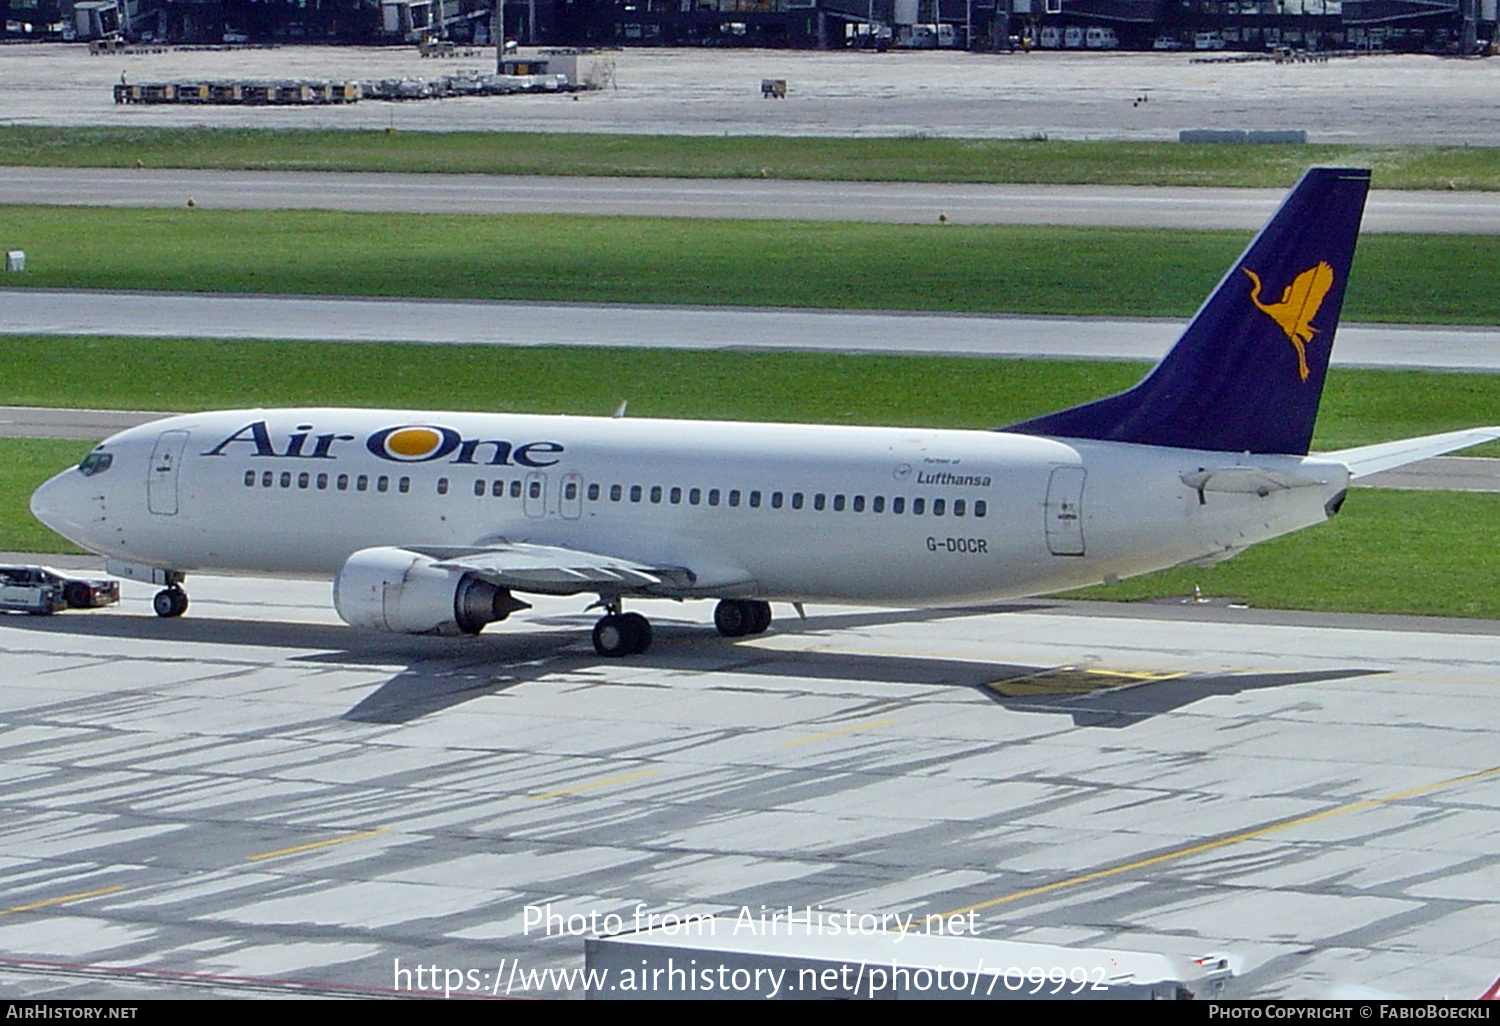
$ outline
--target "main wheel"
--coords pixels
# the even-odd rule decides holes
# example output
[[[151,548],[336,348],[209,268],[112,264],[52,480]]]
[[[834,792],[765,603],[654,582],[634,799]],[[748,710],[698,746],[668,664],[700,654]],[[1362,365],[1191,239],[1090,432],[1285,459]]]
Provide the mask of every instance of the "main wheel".
[[[764,601],[751,601],[744,603],[750,608],[752,615],[752,622],[748,634],[762,634],[770,625],[772,621],[772,611],[769,603]]]
[[[597,654],[607,658],[618,658],[628,654],[627,633],[618,616],[610,615],[600,619],[593,628],[592,641]]]
[[[644,652],[651,642],[650,623],[638,614],[606,615],[595,624],[592,637],[594,648],[599,655],[608,658],[619,658]]]
[[[750,632],[755,620],[749,603],[738,600],[725,599],[720,601],[715,610],[714,619],[716,628],[723,637],[741,637]]]
[[[158,617],[169,618],[181,617],[188,607],[188,596],[179,588],[166,588],[158,593],[153,597],[153,609]]]
[[[642,614],[631,612],[620,615],[620,619],[631,641],[630,654],[644,654],[649,648],[652,641],[652,630],[649,622]]]

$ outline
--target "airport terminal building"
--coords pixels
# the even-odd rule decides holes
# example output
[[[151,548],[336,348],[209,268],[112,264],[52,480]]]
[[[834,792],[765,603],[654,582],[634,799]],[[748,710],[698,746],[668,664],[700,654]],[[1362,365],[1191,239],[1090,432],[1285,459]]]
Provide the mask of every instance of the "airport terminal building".
[[[907,0],[0,0],[0,23],[8,37],[189,43],[331,42],[411,44],[438,37],[461,44],[490,45],[496,18],[504,18],[505,37],[527,46],[737,46],[807,48],[963,48],[992,51],[1018,49],[1139,49],[1260,52],[1275,50],[1384,50],[1473,54],[1495,36],[1496,0]]]

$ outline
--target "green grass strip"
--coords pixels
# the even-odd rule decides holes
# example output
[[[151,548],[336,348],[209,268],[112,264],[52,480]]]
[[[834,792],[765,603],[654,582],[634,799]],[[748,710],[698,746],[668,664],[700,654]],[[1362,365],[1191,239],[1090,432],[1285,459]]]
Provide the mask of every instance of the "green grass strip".
[[[1376,188],[1500,190],[1500,149],[1480,147],[1364,146],[1227,146],[1144,143],[921,138],[841,139],[736,136],[712,137],[581,134],[171,128],[77,128],[10,126],[0,128],[0,164],[45,166],[162,167],[237,170],[292,170],[737,178],[762,177],[821,180],[1148,185],[1287,188],[1307,167],[1318,165],[1372,167]]]
[[[498,217],[298,211],[136,210],[6,206],[0,210],[4,246],[27,251],[27,271],[6,276],[7,284],[59,287],[842,308],[1126,316],[1189,316],[1249,239],[1244,232],[1005,226],[961,226],[601,217],[554,215]],[[1343,316],[1385,322],[1488,324],[1500,322],[1492,284],[1500,278],[1500,236],[1373,235],[1361,241]]]
[[[30,515],[29,500],[32,492],[42,483],[62,470],[77,463],[94,443],[65,440],[0,438],[0,551],[51,553],[77,553],[83,551],[39,523]]]
[[[949,357],[543,347],[292,342],[244,342],[0,335],[0,405],[176,410],[313,405],[606,415],[625,399],[631,416],[987,429],[1116,392],[1139,380],[1147,365],[1124,361],[1011,360]],[[1500,374],[1337,369],[1328,377],[1314,447],[1327,450],[1500,422]]]
[[[1500,572],[1500,495],[1479,493],[1391,491],[1355,489],[1340,514],[1327,523],[1255,546],[1214,567],[1177,569],[1069,593],[1068,597],[1125,601],[1190,596],[1197,585],[1205,596],[1236,598],[1256,607],[1370,613],[1500,618],[1500,591],[1494,584]]]

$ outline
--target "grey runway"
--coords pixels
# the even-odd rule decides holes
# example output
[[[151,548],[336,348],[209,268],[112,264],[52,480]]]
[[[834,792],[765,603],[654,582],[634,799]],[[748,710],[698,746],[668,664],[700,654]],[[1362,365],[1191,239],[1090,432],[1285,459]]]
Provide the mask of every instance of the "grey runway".
[[[150,169],[0,167],[0,203],[136,207],[185,207],[190,199],[201,209],[305,209],[494,215],[541,213],[747,219],[837,220],[905,223],[1012,224],[1254,230],[1262,225],[1283,198],[1284,190],[1253,189],[786,181],[747,179],[692,179],[229,171]],[[1364,232],[1494,234],[1500,231],[1500,202],[1488,193],[1375,191],[1369,196]]]
[[[525,620],[467,639],[381,635],[336,624],[325,583],[193,577],[191,615],[170,623],[150,615],[150,587],[130,583],[118,609],[0,619],[6,783],[0,802],[0,995],[30,999],[257,993],[390,993],[395,962],[476,971],[486,991],[501,965],[560,970],[582,966],[582,938],[524,930],[526,905],[573,913],[737,914],[744,907],[935,913],[975,907],[981,937],[1236,958],[1236,996],[1321,999],[1346,986],[1426,998],[1477,995],[1493,977],[1493,825],[1500,823],[1500,774],[1493,742],[1495,623],[1229,609],[1036,602],[1000,609],[910,612],[813,607],[806,622],[780,606],[773,633],[736,645],[713,635],[706,603],[642,605],[660,627],[649,659],[601,662],[590,649],[582,601],[541,599]]]
[[[171,414],[161,412],[76,409],[37,407],[0,407],[0,437],[99,440],[118,432]]]
[[[418,299],[233,295],[0,288],[0,333],[405,342],[436,344],[544,345],[900,353],[990,357],[1156,360],[1172,345],[1184,322],[1167,319],[1117,319],[709,307],[422,300]],[[1337,366],[1480,371],[1500,371],[1500,332],[1490,328],[1342,324],[1332,362]]]

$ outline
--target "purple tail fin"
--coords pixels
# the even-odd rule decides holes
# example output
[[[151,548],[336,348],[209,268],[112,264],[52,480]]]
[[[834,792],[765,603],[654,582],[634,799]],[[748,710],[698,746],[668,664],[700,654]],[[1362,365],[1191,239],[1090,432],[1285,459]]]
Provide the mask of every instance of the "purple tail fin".
[[[1220,451],[1303,454],[1308,451],[1369,184],[1369,170],[1315,168],[1307,171],[1273,217],[1226,274],[1174,346],[1144,380],[1126,392],[1010,426],[1010,432]]]

